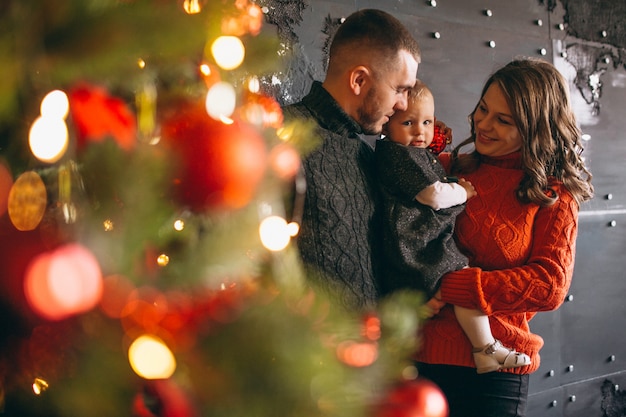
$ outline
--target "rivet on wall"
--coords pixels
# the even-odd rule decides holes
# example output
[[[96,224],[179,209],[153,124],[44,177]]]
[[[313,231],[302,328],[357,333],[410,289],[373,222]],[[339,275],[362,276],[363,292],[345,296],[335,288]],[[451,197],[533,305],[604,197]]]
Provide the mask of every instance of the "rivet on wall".
[[[611,220],[608,224],[609,227],[616,227],[617,225],[617,224],[616,220]]]
[[[547,374],[548,377],[553,377],[555,375],[555,371],[554,370],[550,370]]]
[[[603,61],[605,64],[609,64],[610,63],[610,59],[609,57],[605,57],[603,60]]]
[[[570,402],[575,402],[576,400],[576,395],[571,395],[569,398]]]
[[[605,195],[605,199],[608,200],[612,200],[613,198],[613,197],[612,193],[609,193]]]
[[[607,358],[607,362],[614,362],[616,361],[616,357],[615,355],[611,355]]]
[[[543,21],[541,19],[537,19],[535,22],[537,26],[543,26]]]
[[[615,392],[619,391],[620,387],[618,384],[614,384],[614,387],[613,388]]]
[[[440,39],[441,37],[441,36],[440,32],[436,31],[432,33],[432,37],[436,39]]]
[[[574,370],[574,365],[568,365],[566,369],[567,372],[573,372]]]
[[[431,7],[436,7],[437,5],[437,1],[435,0],[431,0],[428,2]]]
[[[495,41],[491,40],[486,44],[491,48],[495,48],[496,46],[496,45]]]
[[[565,299],[565,301],[569,302],[573,301],[574,297],[574,296],[570,294],[571,295],[567,295]]]
[[[608,34],[606,30],[602,30],[604,31],[601,31],[601,36],[605,38],[609,35]]]
[[[551,407],[556,407],[558,405],[558,401],[557,400],[553,400],[550,404]]]
[[[561,30],[561,31],[565,29],[565,25],[563,23],[559,23],[557,26],[557,29]]]
[[[560,54],[562,58],[566,58],[567,57],[567,53],[566,51],[562,51]]]
[[[547,54],[547,50],[545,48],[541,48],[539,51],[539,53],[543,56],[545,56]]]
[[[493,15],[493,14],[492,10],[488,9],[485,9],[483,13],[484,13],[484,15],[488,17],[492,17]]]

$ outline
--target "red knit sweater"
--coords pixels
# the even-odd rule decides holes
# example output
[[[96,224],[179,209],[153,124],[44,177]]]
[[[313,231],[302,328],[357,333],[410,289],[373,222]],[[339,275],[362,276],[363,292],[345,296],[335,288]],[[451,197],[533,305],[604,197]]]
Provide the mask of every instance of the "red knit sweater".
[[[521,204],[514,194],[523,174],[520,165],[520,153],[484,160],[476,172],[462,176],[475,186],[478,195],[468,201],[464,212],[457,218],[456,235],[458,247],[469,257],[470,267],[444,275],[441,287],[442,299],[448,303],[481,310],[489,315],[493,335],[506,346],[529,355],[533,364],[506,371],[520,374],[534,372],[540,365],[539,351],[543,344],[543,339],[529,330],[529,322],[536,312],[554,310],[562,304],[567,294],[573,274],[578,218],[578,205],[571,194],[559,183],[552,184],[559,197],[554,206],[542,208],[535,204]],[[474,367],[471,351],[472,347],[457,321],[451,306],[446,306],[438,315],[423,324],[418,361],[434,364],[445,364]],[[440,156],[445,167],[449,167],[449,153]]]

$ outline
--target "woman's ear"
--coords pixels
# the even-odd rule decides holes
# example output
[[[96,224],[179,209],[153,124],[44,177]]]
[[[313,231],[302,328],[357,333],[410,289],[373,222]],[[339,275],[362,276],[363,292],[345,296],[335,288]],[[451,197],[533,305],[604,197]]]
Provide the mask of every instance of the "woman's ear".
[[[361,65],[352,69],[349,80],[350,84],[350,88],[355,95],[360,95],[363,91],[371,75],[370,70],[365,66]]]

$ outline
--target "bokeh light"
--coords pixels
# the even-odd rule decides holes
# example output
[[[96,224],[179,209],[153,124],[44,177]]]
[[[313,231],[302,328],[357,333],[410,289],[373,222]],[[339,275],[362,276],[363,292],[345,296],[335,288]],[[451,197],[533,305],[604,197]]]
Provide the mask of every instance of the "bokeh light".
[[[43,162],[49,163],[53,163],[59,160],[65,153],[68,147],[69,138],[68,131],[65,121],[60,118],[45,116],[42,115],[35,120],[32,125],[29,134],[29,144],[31,151],[36,158]]]
[[[241,40],[235,36],[220,36],[211,44],[211,52],[218,66],[226,70],[231,70],[240,66],[244,59],[245,55],[245,48]]]
[[[185,224],[184,220],[180,219],[178,219],[174,221],[174,225],[173,226],[176,231],[180,231],[184,230],[185,226]]]
[[[293,146],[285,143],[275,146],[272,150],[269,156],[270,164],[273,170],[280,179],[292,179],[297,173],[300,168],[301,160],[299,153]]]
[[[88,311],[97,305],[102,295],[102,277],[99,263],[91,252],[80,244],[72,243],[60,247],[54,251],[42,253],[33,259],[27,269],[24,284],[25,295],[30,305],[35,312],[46,319],[57,320]]]
[[[337,356],[339,360],[348,365],[354,367],[364,367],[372,365],[378,357],[378,347],[376,343],[366,342],[344,341],[337,346]]]
[[[0,161],[0,218],[7,210],[8,201],[9,197],[9,194],[13,185],[13,178],[11,173],[9,169],[5,164]]]
[[[37,395],[41,394],[48,389],[49,385],[47,381],[41,378],[35,378],[32,385],[33,392]]]
[[[136,339],[131,345],[128,352],[129,361],[136,374],[145,379],[167,379],[175,372],[176,366],[176,361],[173,354],[164,342],[159,337],[148,335],[142,335]]]
[[[41,116],[46,117],[63,120],[66,119],[69,112],[69,100],[67,94],[60,90],[53,90],[46,95],[41,102],[40,109]]]
[[[208,90],[205,104],[207,113],[215,120],[220,120],[224,117],[230,117],[234,112],[236,105],[236,90],[230,83],[224,82],[219,82],[215,84]]]
[[[278,216],[270,216],[262,220],[259,229],[259,233],[263,246],[272,251],[280,251],[286,248],[289,243],[291,238],[286,220]]]
[[[21,174],[16,180],[9,193],[7,205],[8,214],[11,221],[15,228],[21,231],[27,231],[35,229],[41,221],[44,215],[47,204],[47,197],[45,184],[39,175],[33,171],[28,171]]]
[[[169,256],[166,254],[160,254],[157,258],[157,263],[160,267],[164,267],[168,265],[169,263]]]
[[[184,0],[183,4],[183,8],[186,13],[189,14],[196,14],[201,12],[202,7],[198,0]]]

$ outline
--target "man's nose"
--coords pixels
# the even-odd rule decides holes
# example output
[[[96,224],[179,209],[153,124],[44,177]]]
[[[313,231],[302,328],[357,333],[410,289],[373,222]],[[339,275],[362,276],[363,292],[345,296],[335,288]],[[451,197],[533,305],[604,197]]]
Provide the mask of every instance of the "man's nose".
[[[403,111],[407,110],[408,106],[408,92],[405,92],[396,103],[394,107],[394,110],[399,111]]]

